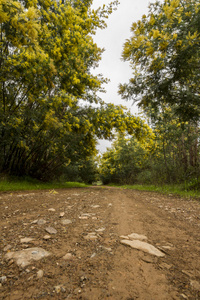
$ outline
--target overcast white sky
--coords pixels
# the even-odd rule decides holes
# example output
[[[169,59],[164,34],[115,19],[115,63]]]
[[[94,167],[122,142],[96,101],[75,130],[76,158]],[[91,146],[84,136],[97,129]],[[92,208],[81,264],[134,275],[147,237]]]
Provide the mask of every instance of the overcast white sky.
[[[95,34],[94,39],[98,46],[106,49],[102,56],[102,59],[99,65],[99,68],[94,71],[94,73],[102,73],[106,77],[110,79],[110,81],[106,86],[107,93],[105,95],[104,93],[100,94],[101,98],[106,102],[110,102],[116,104],[121,104],[126,106],[131,109],[132,114],[137,113],[137,109],[135,105],[133,107],[131,101],[125,101],[121,99],[117,92],[119,83],[123,83],[128,82],[132,75],[131,70],[129,63],[121,61],[121,56],[123,48],[123,45],[127,39],[131,37],[130,28],[132,23],[136,21],[141,19],[142,15],[148,13],[148,6],[150,2],[155,2],[155,0],[121,0],[117,10],[112,13],[107,21],[107,28],[103,30],[98,30],[96,36]],[[102,1],[98,0],[93,0],[93,7],[96,8],[103,5],[111,2],[111,0],[106,0]],[[110,146],[110,142],[104,141],[100,143],[98,148],[102,152],[106,150],[106,147]]]

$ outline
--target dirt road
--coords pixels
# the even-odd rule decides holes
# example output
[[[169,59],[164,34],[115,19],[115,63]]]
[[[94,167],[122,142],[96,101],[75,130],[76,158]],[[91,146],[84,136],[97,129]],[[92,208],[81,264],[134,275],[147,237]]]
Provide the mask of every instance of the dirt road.
[[[192,200],[185,200],[171,196],[165,196],[154,193],[125,190],[115,188],[93,187],[95,188],[73,189],[50,191],[41,191],[6,193],[0,194],[1,233],[0,264],[0,298],[13,300],[22,299],[80,299],[95,300],[99,299],[126,300],[136,299],[148,300],[193,299],[200,299],[200,202]],[[130,247],[121,243],[121,240],[133,233],[147,236],[145,241],[160,250],[164,256],[160,257]],[[48,251],[49,256],[36,260],[21,263],[15,259],[15,254],[22,250],[31,249],[33,256],[42,249]]]

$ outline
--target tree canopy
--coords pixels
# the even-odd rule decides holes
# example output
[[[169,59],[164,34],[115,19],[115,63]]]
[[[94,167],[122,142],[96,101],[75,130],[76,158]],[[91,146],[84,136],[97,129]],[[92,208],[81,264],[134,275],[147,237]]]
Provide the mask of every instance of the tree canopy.
[[[92,69],[97,67],[103,50],[98,47],[92,37],[98,28],[106,28],[106,20],[116,7],[118,2],[114,1],[95,10],[91,9],[92,0],[83,1],[79,0],[56,1],[52,0],[0,0],[0,87],[0,172],[17,175],[28,175],[42,179],[49,178],[71,162],[81,161],[95,154],[97,138],[112,138],[114,128],[120,131],[127,130],[138,135],[142,135],[146,128],[140,119],[132,116],[121,107],[110,104],[106,104],[97,96],[97,92],[102,90],[102,84],[108,81],[100,74],[96,76],[92,75]]]
[[[132,99],[144,108],[150,106],[158,110],[164,104],[174,105],[174,113],[185,121],[192,120],[197,121],[200,117],[200,108],[199,104],[200,90],[199,82],[200,78],[200,13],[200,2],[195,0],[182,1],[180,0],[165,0],[163,3],[157,2],[150,4],[148,16],[144,15],[138,22],[131,24],[132,37],[125,42],[123,50],[123,59],[130,62],[133,71],[133,75],[128,84],[121,84],[119,92],[124,99]]]

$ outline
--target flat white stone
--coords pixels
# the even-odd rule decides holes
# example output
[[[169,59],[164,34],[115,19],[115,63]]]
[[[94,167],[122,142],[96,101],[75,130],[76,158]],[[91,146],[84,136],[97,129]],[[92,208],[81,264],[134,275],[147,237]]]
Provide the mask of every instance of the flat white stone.
[[[49,208],[48,211],[55,212],[55,209],[53,208]]]
[[[38,220],[35,220],[30,223],[32,224],[37,224]]]
[[[8,252],[5,256],[6,259],[8,260],[13,259],[16,261],[17,265],[23,268],[30,264],[31,264],[32,261],[37,261],[45,257],[47,257],[52,254],[51,253],[41,248],[40,248],[34,247],[36,248],[30,248],[19,251],[13,252]]]
[[[101,248],[110,252],[112,251],[112,249],[108,247],[101,246]]]
[[[120,237],[121,239],[125,239],[129,240],[129,237],[127,236],[121,235]]]
[[[94,234],[96,233],[89,233],[88,235],[84,237],[86,240],[96,240],[98,237]]]
[[[96,255],[96,253],[93,253],[90,258],[94,258]]]
[[[21,238],[20,241],[22,243],[28,243],[34,240],[33,238],[29,238],[25,237],[26,238]]]
[[[48,233],[52,234],[56,234],[57,232],[58,231],[54,228],[52,227],[48,227],[45,229]]]
[[[95,216],[97,214],[95,213],[85,213],[81,215],[85,216]]]
[[[99,233],[103,232],[104,230],[105,232],[105,228],[101,228],[94,230]]]
[[[43,219],[39,219],[37,222],[38,225],[44,225],[46,222],[47,221]]]
[[[45,240],[47,240],[51,238],[51,236],[50,235],[46,235],[42,238]]]
[[[72,221],[68,219],[65,219],[61,220],[61,222],[63,225],[67,225],[72,223]]]
[[[128,235],[128,237],[130,240],[134,240],[147,241],[147,237],[145,235],[141,235],[136,233],[131,233],[133,234]]]
[[[137,249],[155,256],[159,257],[163,257],[166,255],[160,251],[152,245],[148,243],[138,240],[132,240],[134,241],[126,240],[121,240],[121,243],[125,245],[127,245],[135,249]]]
[[[63,258],[65,260],[69,260],[73,259],[73,255],[71,253],[67,253]]]
[[[65,214],[65,212],[61,212],[59,215],[59,217],[63,217]]]

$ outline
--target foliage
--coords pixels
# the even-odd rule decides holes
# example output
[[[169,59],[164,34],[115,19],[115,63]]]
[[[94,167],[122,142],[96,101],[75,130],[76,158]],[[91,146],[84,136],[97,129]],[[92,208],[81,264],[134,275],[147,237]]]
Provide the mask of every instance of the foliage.
[[[80,188],[87,187],[88,185],[78,182],[50,182],[45,182],[45,183],[35,179],[29,178],[23,177],[25,178],[15,178],[11,177],[13,178],[7,178],[1,179],[0,184],[0,191],[14,191],[35,190],[49,190],[50,193],[56,193],[55,189],[72,188]]]
[[[98,179],[98,173],[97,162],[96,162],[94,157],[88,157],[90,158],[80,160],[80,161],[70,163],[67,167],[68,168],[64,168],[62,176],[62,180],[66,181],[70,180],[78,182],[84,182],[90,184],[97,181]]]
[[[107,150],[102,156],[100,170],[103,183],[110,183],[131,184],[135,182],[145,184],[169,184],[188,182],[194,182],[189,185],[195,187],[199,186],[200,159],[199,137],[199,128],[194,122],[180,122],[179,118],[174,115],[173,107],[163,105],[162,109],[159,113],[152,109],[146,109],[145,115],[151,125],[152,131],[150,135],[138,141],[135,137],[128,138],[120,137],[113,143],[112,148]]]
[[[178,0],[165,0],[164,3],[156,2],[149,5],[149,14],[144,16],[137,23],[133,23],[131,28],[132,34],[131,38],[126,41],[123,51],[123,59],[130,62],[134,76],[130,80],[128,84],[120,85],[119,92],[124,99],[132,99],[137,102],[143,108],[150,106],[155,110],[159,110],[162,103],[166,104],[173,105],[175,114],[185,121],[198,121],[200,116],[199,103],[200,92],[199,87],[200,72],[199,74],[200,56],[199,57],[200,42],[200,5],[199,1],[193,0],[184,1]]]
[[[141,141],[139,141],[134,137],[127,138],[122,135],[112,144],[112,147],[105,152],[101,158],[100,167],[100,178],[104,184],[113,183],[125,184],[130,184],[136,182],[137,178],[140,173],[148,168],[148,158],[152,150],[153,136],[152,134]]]
[[[129,38],[124,45],[122,57],[125,61],[129,61],[133,72],[133,78],[130,79],[128,84],[120,84],[119,91],[123,99],[127,100],[131,99],[138,104],[153,131],[154,137],[151,144],[151,151],[147,152],[145,160],[147,168],[138,168],[137,173],[137,181],[141,183],[167,183],[194,182],[190,186],[197,187],[199,180],[198,175],[200,170],[199,141],[199,121],[200,117],[199,102],[200,95],[199,84],[200,75],[199,70],[200,58],[199,54],[200,44],[200,5],[199,1],[190,0],[186,1],[174,0],[164,0],[162,3],[158,1],[149,5],[149,12],[147,16],[145,15],[137,22],[132,24],[131,30],[133,35]],[[127,149],[126,156],[130,155],[135,147],[133,144],[131,149]]]
[[[175,114],[174,106],[162,105],[160,112],[156,112],[153,108],[146,109],[146,117],[150,118],[151,126],[153,129],[155,137],[155,150],[151,165],[152,175],[152,180],[154,177],[154,181],[168,182],[166,183],[182,182],[198,176],[199,170],[199,144],[198,140],[199,134],[199,129],[195,122],[181,122]]]
[[[57,2],[53,0],[0,0],[0,20],[1,24],[0,45],[0,80],[1,84],[0,91],[0,172],[20,176],[27,175],[45,180],[59,176],[70,163],[85,161],[96,153],[96,138],[112,138],[114,128],[119,131],[126,130],[141,136],[145,133],[145,128],[139,118],[134,118],[120,106],[116,107],[110,104],[106,104],[98,98],[97,93],[106,81],[101,75],[93,76],[90,69],[97,67],[103,51],[94,43],[92,36],[98,28],[106,28],[105,20],[116,6],[117,1],[96,10],[91,9],[92,1],[70,0]]]
[[[176,196],[180,196],[189,199],[200,199],[200,194],[199,190],[195,190],[189,191],[186,189],[184,184],[162,185],[143,185],[136,184],[132,185],[125,185],[119,186],[118,184],[117,187],[125,189],[130,189],[142,191],[148,191],[153,192],[170,195],[171,196],[172,194]],[[111,184],[113,185],[111,186],[116,186],[116,185]]]

